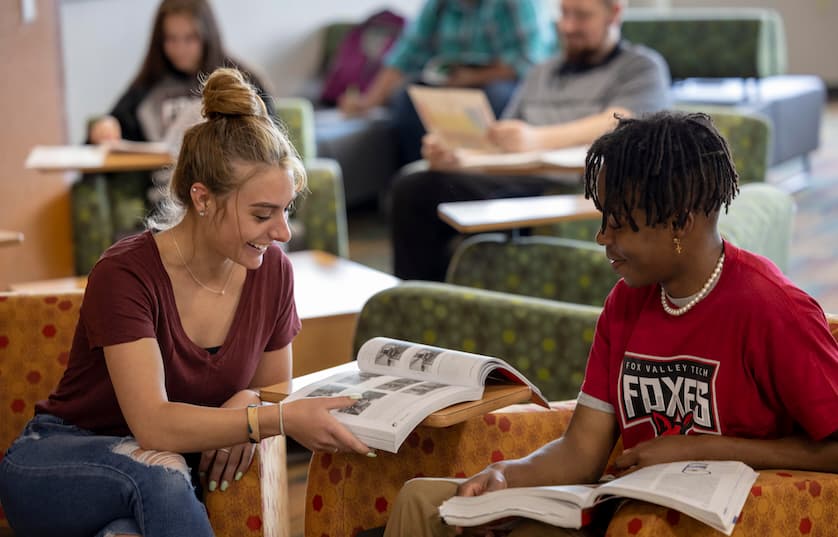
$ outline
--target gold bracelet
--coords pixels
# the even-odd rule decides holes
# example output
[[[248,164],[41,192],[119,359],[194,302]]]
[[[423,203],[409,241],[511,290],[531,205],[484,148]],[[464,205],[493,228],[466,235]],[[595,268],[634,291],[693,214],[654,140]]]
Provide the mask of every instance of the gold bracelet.
[[[284,401],[280,401],[278,404],[279,408],[279,433],[281,436],[285,436],[284,426],[283,411],[283,407]]]
[[[257,410],[260,405],[254,404],[250,404],[247,408],[248,438],[251,443],[259,443],[261,439],[258,412]]]

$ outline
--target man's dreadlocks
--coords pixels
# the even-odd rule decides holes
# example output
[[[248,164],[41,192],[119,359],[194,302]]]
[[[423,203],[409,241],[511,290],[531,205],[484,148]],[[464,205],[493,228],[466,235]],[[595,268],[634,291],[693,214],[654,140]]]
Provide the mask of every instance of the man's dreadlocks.
[[[726,142],[716,129],[708,115],[701,113],[660,112],[638,119],[620,118],[617,127],[594,142],[587,153],[585,175],[585,193],[602,213],[602,232],[611,216],[620,226],[627,221],[635,232],[639,229],[631,214],[635,208],[646,211],[646,226],[653,226],[672,222],[676,230],[683,227],[689,213],[701,211],[707,215],[719,211],[722,205],[727,209],[731,201],[738,192],[738,176]],[[605,199],[600,199],[597,190],[597,179],[605,180]]]

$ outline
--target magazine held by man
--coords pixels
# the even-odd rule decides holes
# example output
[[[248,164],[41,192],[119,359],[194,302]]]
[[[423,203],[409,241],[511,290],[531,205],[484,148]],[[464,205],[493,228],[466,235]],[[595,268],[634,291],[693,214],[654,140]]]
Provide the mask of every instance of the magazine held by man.
[[[646,501],[679,511],[727,535],[731,534],[758,473],[740,461],[683,461],[645,467],[602,484],[528,487],[502,489],[471,497],[455,496],[445,501],[439,508],[440,514],[447,524],[465,527],[478,526],[510,517],[525,517],[560,527],[577,529],[588,523],[595,514],[592,508],[603,501],[616,498],[628,498]]]
[[[357,353],[357,370],[333,375],[308,385],[288,396],[286,402],[308,397],[360,394],[361,398],[352,406],[331,411],[339,421],[370,447],[395,453],[412,430],[432,413],[457,403],[481,400],[486,384],[511,384],[528,385],[532,394],[531,400],[545,407],[549,406],[539,389],[529,381],[518,371],[501,359],[381,337],[376,337],[364,343]]]

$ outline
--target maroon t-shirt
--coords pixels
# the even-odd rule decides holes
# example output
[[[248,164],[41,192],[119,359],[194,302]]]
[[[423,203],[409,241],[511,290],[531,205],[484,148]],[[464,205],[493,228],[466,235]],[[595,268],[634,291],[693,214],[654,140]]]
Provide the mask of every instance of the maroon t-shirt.
[[[260,269],[248,271],[230,329],[220,349],[214,355],[193,343],[183,331],[171,284],[151,232],[145,232],[119,241],[108,249],[90,273],[70,354],[68,366],[58,386],[48,399],[37,403],[35,413],[49,413],[77,426],[101,434],[127,436],[130,432],[118,404],[105,362],[103,347],[153,337],[159,343],[165,374],[165,386],[170,401],[209,406],[220,406],[236,392],[248,387],[264,352],[281,349],[289,344],[301,328],[294,301],[292,264],[278,246],[268,248]]]

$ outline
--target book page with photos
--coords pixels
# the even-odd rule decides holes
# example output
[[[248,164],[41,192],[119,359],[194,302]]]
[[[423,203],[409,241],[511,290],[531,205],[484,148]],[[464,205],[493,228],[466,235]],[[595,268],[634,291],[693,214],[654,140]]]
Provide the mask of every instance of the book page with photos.
[[[395,452],[410,432],[426,417],[436,411],[456,403],[479,400],[483,395],[484,383],[494,367],[503,366],[502,361],[488,357],[384,338],[374,338],[364,343],[358,353],[358,370],[334,375],[304,387],[288,396],[286,402],[308,397],[347,395],[353,393],[361,394],[361,398],[349,407],[332,411],[334,416],[370,447]],[[503,380],[508,383],[528,384],[540,398],[540,392],[510,366],[506,366],[511,372]]]

